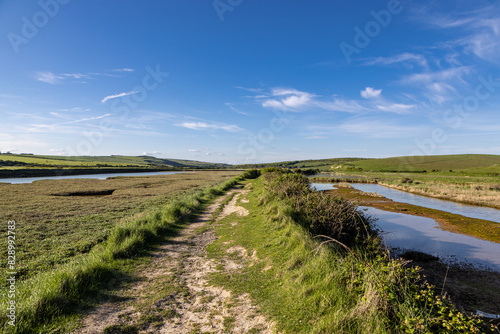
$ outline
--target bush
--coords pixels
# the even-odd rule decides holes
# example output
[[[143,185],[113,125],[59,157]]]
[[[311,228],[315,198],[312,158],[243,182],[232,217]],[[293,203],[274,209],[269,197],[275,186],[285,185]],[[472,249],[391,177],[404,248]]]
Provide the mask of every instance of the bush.
[[[314,235],[325,235],[335,239],[351,247],[373,244],[373,240],[378,240],[377,236],[377,232],[372,221],[368,219],[361,213],[357,211],[357,207],[346,200],[339,197],[333,197],[322,192],[318,192],[311,189],[309,181],[306,177],[300,174],[279,174],[273,173],[269,176],[275,177],[270,181],[268,189],[271,194],[287,201],[295,211],[295,220],[306,228]]]

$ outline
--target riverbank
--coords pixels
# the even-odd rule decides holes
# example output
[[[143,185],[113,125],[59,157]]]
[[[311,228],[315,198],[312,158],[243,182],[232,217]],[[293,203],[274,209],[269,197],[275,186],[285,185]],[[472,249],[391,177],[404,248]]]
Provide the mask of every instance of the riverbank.
[[[406,203],[396,202],[377,194],[364,192],[345,186],[340,188],[331,190],[326,190],[327,193],[340,196],[360,206],[368,206],[387,211],[396,212],[431,218],[437,221],[443,230],[466,235],[493,242],[500,243],[500,224],[490,221],[466,217],[448,212],[414,205]]]

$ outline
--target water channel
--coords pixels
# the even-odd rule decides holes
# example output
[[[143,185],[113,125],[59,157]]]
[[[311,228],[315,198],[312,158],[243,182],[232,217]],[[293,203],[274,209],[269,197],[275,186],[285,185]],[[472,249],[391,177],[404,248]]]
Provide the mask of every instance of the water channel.
[[[377,219],[376,224],[381,228],[385,243],[393,249],[407,249],[420,251],[437,256],[445,262],[466,263],[481,267],[500,271],[500,244],[483,240],[468,236],[441,230],[438,223],[430,218],[411,215],[407,214],[390,212],[368,207],[360,207],[366,214]],[[395,201],[430,207],[425,200],[430,200],[433,209],[452,212],[449,208],[456,208],[456,203],[443,200],[436,200],[422,196],[412,195],[419,197],[418,202],[412,201],[407,201],[411,194],[377,185],[369,184],[351,184],[354,188],[368,192],[376,192]],[[500,218],[499,210],[482,207],[466,206],[475,208],[472,212],[476,213],[484,209],[488,212],[482,213],[482,217]],[[312,186],[319,190],[333,189],[335,185],[331,184],[312,183]]]
[[[99,179],[103,180],[111,177],[124,176],[145,176],[168,175],[172,174],[185,173],[183,172],[141,172],[137,173],[117,173],[97,174],[75,175],[56,176],[38,177],[9,178],[0,179],[0,183],[8,183],[15,184],[30,183],[41,180],[48,180],[71,179]]]

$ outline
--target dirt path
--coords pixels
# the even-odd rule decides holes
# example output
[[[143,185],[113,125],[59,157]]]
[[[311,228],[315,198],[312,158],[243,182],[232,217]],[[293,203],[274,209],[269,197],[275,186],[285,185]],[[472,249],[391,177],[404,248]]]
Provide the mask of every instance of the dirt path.
[[[236,204],[237,198],[247,191],[234,189],[218,199],[211,205],[192,223],[182,230],[180,234],[161,245],[152,255],[152,260],[141,271],[140,279],[116,293],[122,301],[110,301],[96,308],[84,318],[82,328],[75,333],[167,333],[274,333],[273,324],[268,322],[251,303],[247,295],[233,296],[231,292],[208,284],[207,278],[210,273],[215,271],[216,264],[206,256],[206,246],[216,240],[214,226],[207,223],[225,198],[234,194],[233,198],[224,208],[217,220],[234,213],[241,216],[249,214],[247,210]],[[230,271],[232,267],[229,259],[225,266]]]

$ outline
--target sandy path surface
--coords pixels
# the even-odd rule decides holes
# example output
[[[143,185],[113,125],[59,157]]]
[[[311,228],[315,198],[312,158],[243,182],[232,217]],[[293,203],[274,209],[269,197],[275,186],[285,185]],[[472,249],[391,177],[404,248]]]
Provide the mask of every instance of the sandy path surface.
[[[206,257],[206,246],[216,240],[214,225],[208,223],[211,219],[213,213],[227,196],[235,195],[231,201],[226,205],[216,221],[232,214],[240,216],[248,215],[248,210],[235,204],[239,196],[246,194],[246,190],[234,189],[218,199],[176,236],[161,244],[152,255],[152,261],[140,273],[140,279],[117,293],[122,301],[112,301],[102,304],[91,312],[84,318],[82,328],[73,333],[102,333],[106,328],[106,333],[274,333],[273,326],[252,304],[247,295],[233,296],[231,292],[208,284],[208,275],[216,270],[216,263]],[[224,265],[225,270],[234,270],[234,263],[228,259]]]

